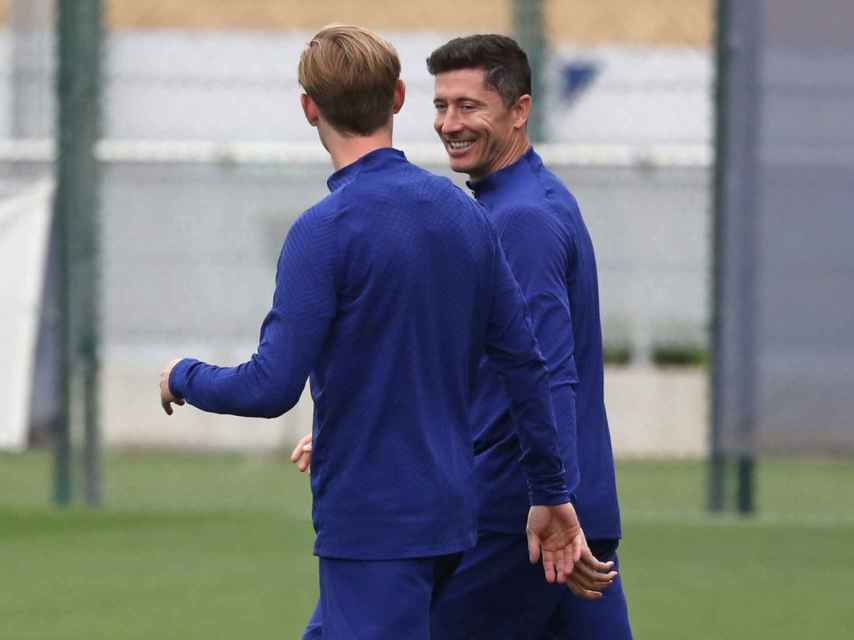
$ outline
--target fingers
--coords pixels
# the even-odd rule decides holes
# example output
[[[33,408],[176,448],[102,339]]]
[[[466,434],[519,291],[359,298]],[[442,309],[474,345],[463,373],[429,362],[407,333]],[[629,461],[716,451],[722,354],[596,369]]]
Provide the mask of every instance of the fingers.
[[[574,564],[572,560],[571,552],[570,548],[551,549],[547,549],[541,546],[537,537],[529,532],[528,539],[529,560],[532,564],[536,563],[541,554],[545,578],[547,582],[552,583],[556,582],[563,584],[567,582],[568,578],[574,571]]]
[[[305,472],[308,468],[310,464],[310,452],[301,452],[298,457],[295,463],[297,467],[300,472]]]
[[[608,574],[598,574],[593,572],[596,577],[591,578],[589,574],[589,568],[577,565],[575,570],[566,583],[571,592],[577,596],[587,600],[593,600],[598,599],[603,596],[601,592],[611,586],[613,580],[616,576],[616,572],[612,572]]]
[[[290,459],[297,467],[300,472],[305,472],[310,470],[312,443],[312,434],[309,433],[301,438],[294,448],[291,454]]]
[[[582,556],[578,564],[590,572],[602,575],[610,573],[619,573],[614,569],[615,565],[615,561],[602,562],[595,558],[590,551],[589,548],[585,548],[582,553]]]
[[[311,456],[310,451],[304,451],[297,461],[297,467],[300,472],[305,472],[310,469]]]
[[[161,371],[159,384],[160,392],[161,405],[165,413],[170,417],[173,413],[172,404],[183,406],[186,401],[177,398],[173,395],[169,386],[169,378],[171,371],[174,366],[180,359],[176,359],[171,362],[163,371]]]
[[[566,585],[573,594],[580,598],[587,600],[597,600],[603,597],[602,593],[598,591],[585,588],[576,582],[575,579],[569,579],[566,584]]]
[[[593,570],[582,562],[575,565],[573,575],[577,576],[580,583],[587,588],[604,588],[610,585],[617,576],[618,572],[614,571],[603,573]]]
[[[567,549],[563,548],[556,553],[557,581],[558,583],[562,584],[566,583],[568,576],[573,572],[573,563]]]
[[[574,537],[571,543],[571,551],[573,564],[577,563],[580,561],[582,554],[586,547],[586,541],[579,528],[579,533]]]
[[[557,573],[555,570],[555,565],[557,561],[556,552],[542,549],[542,561],[544,570],[545,578],[548,583],[554,583],[557,578]]]
[[[593,570],[602,573],[606,573],[612,570],[615,564],[613,561],[605,562],[599,561],[592,553],[588,546],[583,549],[581,561]]]
[[[302,441],[300,441],[294,448],[290,456],[290,461],[296,464],[302,455]]]
[[[312,434],[310,433],[302,437],[295,446],[290,457],[291,461],[296,463],[303,452],[312,450]]]
[[[161,398],[161,405],[165,412],[169,416],[173,415],[173,409],[171,405],[174,404],[180,406],[184,406],[186,401],[173,398],[168,399],[164,398]]]
[[[540,542],[538,536],[528,529],[527,532],[527,540],[528,544],[529,562],[534,565],[538,562],[540,555]]]
[[[582,564],[575,565],[571,580],[576,584],[586,589],[599,591],[603,591],[612,585],[614,580],[618,574],[614,571],[607,573],[601,573],[593,571]]]

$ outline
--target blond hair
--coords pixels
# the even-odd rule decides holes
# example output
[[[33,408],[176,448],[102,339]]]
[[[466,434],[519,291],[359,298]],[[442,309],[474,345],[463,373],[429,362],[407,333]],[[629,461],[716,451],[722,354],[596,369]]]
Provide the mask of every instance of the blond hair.
[[[357,135],[368,135],[386,124],[391,116],[394,93],[400,73],[400,62],[396,51],[390,43],[364,28],[348,25],[334,25],[326,27],[316,34],[306,46],[300,58],[298,75],[300,84],[306,93],[317,105],[322,115],[340,132]]]

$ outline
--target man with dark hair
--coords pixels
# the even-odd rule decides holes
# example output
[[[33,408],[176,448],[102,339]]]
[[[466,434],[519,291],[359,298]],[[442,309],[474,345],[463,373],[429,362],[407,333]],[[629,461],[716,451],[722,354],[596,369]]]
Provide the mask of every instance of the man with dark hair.
[[[171,416],[173,403],[188,403],[206,411],[261,417],[279,416],[296,404],[309,373],[314,404],[312,493],[325,639],[429,640],[431,602],[463,552],[476,544],[476,517],[470,413],[471,390],[481,357],[487,352],[509,383],[531,506],[528,522],[528,548],[532,563],[542,554],[546,580],[563,582],[582,551],[583,538],[569,498],[548,391],[548,374],[531,329],[525,303],[483,209],[448,181],[413,166],[392,145],[392,116],[401,108],[405,94],[397,54],[388,42],[357,26],[331,26],[316,34],[301,55],[299,71],[304,114],[331,155],[336,170],[328,182],[331,194],[301,215],[288,232],[279,261],[272,309],[264,320],[258,352],[238,367],[218,367],[188,358],[172,362],[161,374],[161,404]]]
[[[492,361],[482,359],[475,401],[475,467],[479,501],[479,537],[477,547],[466,553],[433,612],[434,640],[541,639],[559,638],[625,640],[631,637],[626,603],[619,576],[607,570],[617,567],[617,548],[621,535],[612,452],[603,394],[603,359],[596,266],[592,242],[573,196],[530,147],[526,126],[532,102],[530,69],[525,52],[510,38],[498,35],[477,35],[452,40],[432,53],[426,63],[435,80],[435,128],[446,149],[452,170],[468,174],[476,199],[485,205],[529,307],[535,331],[550,373],[550,385],[567,479],[589,546],[567,582],[575,597],[564,587],[538,582],[524,558],[524,540],[516,533],[525,516],[525,488],[510,402]]]

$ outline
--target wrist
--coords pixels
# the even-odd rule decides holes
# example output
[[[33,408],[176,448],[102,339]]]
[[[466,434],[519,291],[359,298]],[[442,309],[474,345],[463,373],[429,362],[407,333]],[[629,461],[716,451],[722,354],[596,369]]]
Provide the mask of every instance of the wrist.
[[[184,400],[186,392],[186,370],[191,362],[188,358],[175,360],[169,372],[167,380],[169,391],[176,399]]]

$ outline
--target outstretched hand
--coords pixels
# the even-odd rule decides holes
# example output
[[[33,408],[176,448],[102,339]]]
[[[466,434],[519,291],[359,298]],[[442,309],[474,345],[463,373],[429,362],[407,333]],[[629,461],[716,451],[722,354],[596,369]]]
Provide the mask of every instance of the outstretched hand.
[[[167,415],[172,415],[173,411],[172,404],[181,406],[185,404],[185,401],[173,395],[169,386],[169,379],[171,372],[174,367],[180,360],[180,358],[171,361],[160,373],[160,395],[161,405]]]
[[[568,576],[572,573],[574,565],[580,560],[585,542],[574,508],[571,503],[552,506],[534,506],[530,508],[526,530],[528,542],[529,559],[532,564],[542,558],[546,581],[552,583],[556,581],[562,584],[566,583]]]

